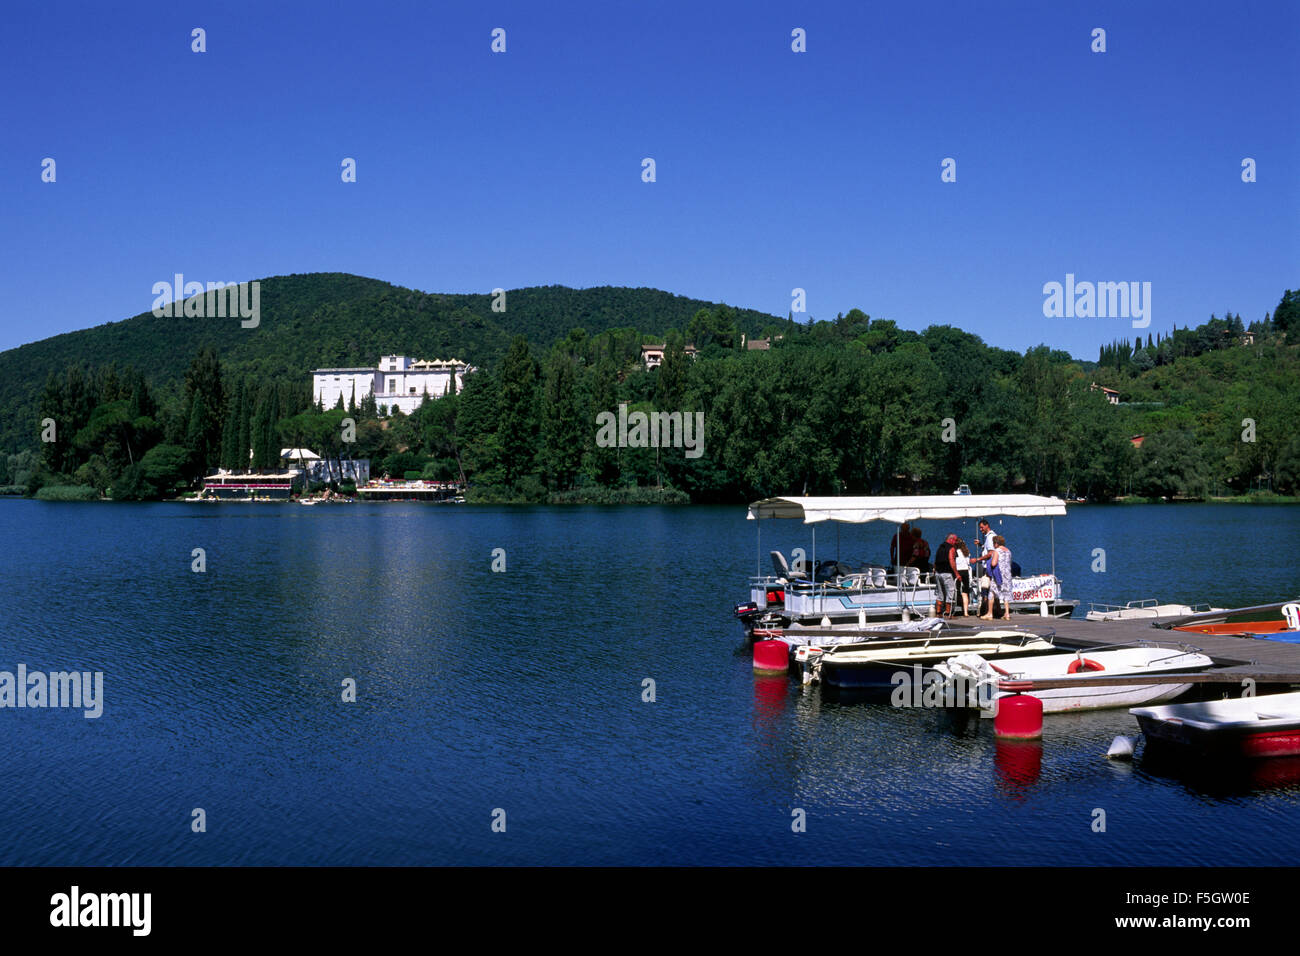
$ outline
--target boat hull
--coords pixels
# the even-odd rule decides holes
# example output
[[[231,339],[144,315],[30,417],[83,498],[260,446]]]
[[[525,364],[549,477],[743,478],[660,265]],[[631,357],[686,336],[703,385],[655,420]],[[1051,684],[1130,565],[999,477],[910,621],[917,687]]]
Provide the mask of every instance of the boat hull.
[[[815,627],[828,620],[832,627],[862,626],[868,629],[872,626],[902,620],[902,611],[896,606],[859,614],[857,610],[829,610],[821,615],[790,616],[779,606],[764,609],[751,604],[738,606],[736,614],[749,640],[764,639],[763,635],[756,636],[755,631],[797,625],[804,627]],[[1077,600],[1058,600],[1047,604],[1048,618],[1065,619],[1070,617],[1079,604]],[[1041,607],[1038,603],[1012,604],[1013,619],[1028,617],[1041,617]],[[910,619],[915,619],[933,613],[933,605],[918,605],[907,608]],[[958,625],[974,626],[979,619],[973,614],[967,617],[958,616],[947,620]]]
[[[1197,614],[1160,622],[1158,626],[1189,633],[1200,633],[1220,635],[1261,636],[1276,640],[1294,641],[1296,632],[1297,602],[1287,601],[1268,605],[1263,605]]]
[[[1161,684],[1112,687],[1082,688],[1077,689],[1065,688],[1032,692],[1043,703],[1043,713],[1063,713],[1075,711],[1122,708],[1162,703],[1175,699],[1190,689],[1192,684]],[[981,716],[992,717],[992,712],[985,712]],[[999,694],[999,699],[1011,695]]]
[[[1011,641],[1004,643],[981,641],[977,635],[937,638],[922,646],[917,642],[905,642],[913,646],[854,646],[839,658],[832,652],[823,657],[820,664],[820,679],[824,684],[839,688],[881,690],[897,686],[899,672],[914,675],[918,666],[923,676],[931,672],[935,666],[958,654],[976,653],[993,661],[1053,652],[1057,650],[1049,641],[1037,641],[1027,646],[1023,641]],[[1026,640],[1032,640],[1032,635],[1026,635]],[[870,655],[875,659],[866,659]]]
[[[1274,729],[1253,732],[1240,729],[1209,731],[1137,715],[1138,723],[1149,743],[1168,746],[1191,752],[1253,759],[1273,757],[1300,756],[1300,721],[1291,729]]]
[[[1081,652],[1039,656],[997,668],[955,659],[944,666],[943,671],[954,676],[977,677],[986,681],[996,679],[989,671],[994,670],[1006,677],[999,682],[998,699],[1017,693],[1028,693],[1041,701],[1044,713],[1050,713],[1140,707],[1172,700],[1191,688],[1191,683],[1176,678],[1213,666],[1212,658],[1192,649],[1147,644],[1142,646],[1089,651],[1086,659]],[[1122,682],[1092,683],[1096,677],[1115,678]],[[1170,675],[1171,682],[1151,680],[1156,675]],[[993,717],[993,709],[983,710],[985,717]],[[1035,681],[1049,686],[1035,686]]]
[[[1188,753],[1231,758],[1252,759],[1300,756],[1300,692],[1247,698],[1131,710],[1150,746]]]

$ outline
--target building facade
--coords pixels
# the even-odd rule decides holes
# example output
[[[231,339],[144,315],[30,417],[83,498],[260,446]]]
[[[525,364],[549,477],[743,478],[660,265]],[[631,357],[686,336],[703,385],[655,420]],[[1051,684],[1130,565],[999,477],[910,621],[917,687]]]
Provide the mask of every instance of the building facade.
[[[647,370],[659,367],[663,363],[666,350],[666,344],[650,344],[641,346],[642,360]],[[686,345],[683,349],[684,354],[691,359],[697,358],[698,350],[692,345]]]
[[[354,400],[359,406],[366,396],[372,395],[381,413],[390,414],[396,408],[409,415],[422,403],[426,394],[433,399],[441,398],[451,390],[453,379],[457,393],[463,386],[463,376],[474,369],[459,360],[416,361],[401,355],[383,356],[376,368],[326,368],[313,370],[313,401],[328,409],[336,407],[341,397],[344,408],[350,407]]]

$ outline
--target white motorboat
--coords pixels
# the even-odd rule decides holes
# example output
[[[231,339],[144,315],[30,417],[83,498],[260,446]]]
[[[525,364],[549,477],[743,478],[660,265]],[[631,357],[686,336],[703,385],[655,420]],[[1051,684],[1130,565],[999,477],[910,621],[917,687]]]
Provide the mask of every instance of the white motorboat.
[[[836,687],[878,689],[893,686],[895,673],[918,666],[927,669],[955,655],[978,654],[985,658],[999,658],[1030,654],[1041,654],[1055,650],[1053,636],[1015,629],[954,629],[923,635],[902,633],[877,637],[869,641],[829,646],[803,645],[795,649],[795,660],[803,666],[805,682],[823,682]]]
[[[1042,701],[1044,713],[1137,706],[1171,700],[1191,688],[1191,683],[1154,683],[1143,679],[1155,675],[1191,673],[1208,669],[1214,662],[1199,650],[1182,645],[1144,644],[1133,646],[1041,655],[1006,661],[990,661],[977,654],[954,657],[934,668],[949,681],[959,683],[968,690],[968,704],[974,708],[986,701],[1008,696],[1009,692],[1002,690],[1002,682],[1013,681],[1077,682],[1077,686],[1051,687],[1025,690]],[[1133,681],[1116,685],[1088,686],[1089,678],[1131,677]],[[975,693],[982,684],[999,688],[993,695]],[[992,716],[991,708],[981,706],[982,716]]]
[[[1136,717],[1150,747],[1168,745],[1191,752],[1228,757],[1258,758],[1300,755],[1300,693],[1287,693],[1132,709],[1130,713]]]

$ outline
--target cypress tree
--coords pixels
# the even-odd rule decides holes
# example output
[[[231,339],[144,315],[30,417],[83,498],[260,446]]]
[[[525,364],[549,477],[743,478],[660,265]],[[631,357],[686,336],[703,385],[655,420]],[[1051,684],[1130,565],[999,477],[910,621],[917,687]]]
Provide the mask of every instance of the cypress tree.
[[[190,404],[190,413],[186,433],[185,446],[189,452],[191,465],[196,476],[201,476],[207,473],[210,462],[207,456],[206,441],[210,430],[205,403],[200,395],[195,394]]]
[[[230,403],[230,409],[225,421],[222,434],[221,463],[223,468],[234,470],[240,468],[239,455],[239,436],[240,422],[244,415],[245,389],[242,380],[236,383]]]
[[[562,491],[571,487],[580,468],[583,450],[582,429],[575,385],[575,375],[572,357],[556,351],[548,364],[544,392],[542,432],[543,458],[549,480]]]
[[[536,452],[537,421],[535,416],[536,402],[536,369],[526,337],[515,336],[502,366],[501,380],[500,431],[501,460],[507,485],[513,486],[533,469],[533,462]]]
[[[209,347],[200,351],[193,361],[185,377],[186,426],[184,442],[191,452],[196,466],[205,469],[218,460],[221,444],[223,423],[226,411],[226,404],[219,360],[214,350]],[[193,406],[197,401],[202,407],[196,417]],[[197,422],[200,430],[193,433],[191,427]]]
[[[236,423],[237,428],[234,469],[244,472],[250,468],[250,453],[253,445],[252,422],[254,403],[253,394],[248,383],[242,383],[243,399]]]

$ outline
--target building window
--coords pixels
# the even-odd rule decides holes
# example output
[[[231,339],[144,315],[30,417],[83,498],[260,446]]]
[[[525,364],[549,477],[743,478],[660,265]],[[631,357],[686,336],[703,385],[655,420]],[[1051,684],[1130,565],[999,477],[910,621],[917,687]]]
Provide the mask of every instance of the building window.
[[[396,383],[396,379],[389,379],[388,384],[388,390],[390,394],[395,393],[397,385]]]

